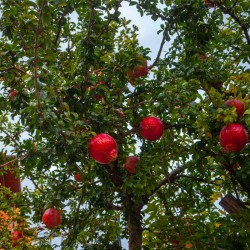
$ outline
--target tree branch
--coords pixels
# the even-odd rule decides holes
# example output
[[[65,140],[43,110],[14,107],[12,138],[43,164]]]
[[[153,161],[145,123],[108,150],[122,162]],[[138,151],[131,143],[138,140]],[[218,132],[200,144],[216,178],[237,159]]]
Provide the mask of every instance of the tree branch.
[[[1,131],[9,138],[11,138],[12,142],[17,145],[20,143],[15,139],[15,136],[11,136],[13,135],[4,130]],[[20,137],[20,134],[19,135]]]
[[[82,202],[85,194],[85,190],[83,188],[82,191],[80,199],[77,207],[75,216],[73,224],[73,231],[75,231],[77,223],[78,217],[78,216]]]
[[[3,71],[8,71],[15,70],[24,74],[27,75],[31,76],[32,75],[28,73],[23,70],[15,65],[12,66],[12,67],[0,70],[0,72]]]
[[[82,85],[81,83],[81,88],[83,91],[83,93],[86,89],[86,84],[88,81],[88,76],[89,72],[88,65],[86,62],[88,60],[86,60],[89,55],[88,56],[90,47],[89,45],[90,43],[90,32],[92,27],[94,16],[94,12],[95,8],[94,4],[92,4],[91,9],[89,20],[87,31],[87,34],[86,39],[88,43],[88,46],[86,46],[86,49],[84,57],[85,68],[84,69],[84,80]]]
[[[180,166],[173,170],[168,176],[158,183],[157,187],[148,195],[147,195],[143,198],[144,202],[147,201],[148,201],[149,197],[156,193],[161,187],[168,183],[169,184],[173,183],[178,177],[178,174],[182,172],[186,167],[183,165],[181,166]]]
[[[248,28],[246,24],[244,24],[240,18],[241,17],[239,17],[233,12],[233,8],[228,8],[222,5],[224,4],[220,3],[222,2],[221,1],[217,1],[217,0],[213,2],[221,9],[224,14],[228,14],[241,28],[244,34],[248,45],[250,45],[250,37],[248,32]]]
[[[2,168],[9,165],[10,164],[14,163],[15,162],[28,156],[30,153],[29,152],[19,157],[17,157],[7,162],[0,165],[0,168]]]
[[[44,193],[44,192],[38,185],[35,181],[34,179],[30,179],[33,184],[36,188],[38,190],[42,193]],[[35,178],[33,176],[32,174],[32,178]]]
[[[246,193],[250,196],[250,192],[247,187],[246,183],[241,180],[242,179],[237,178],[236,172],[234,170],[231,164],[230,165],[230,161],[228,158],[226,164],[223,164],[223,166],[229,173],[231,178],[230,178],[233,185],[234,190],[237,195],[237,199],[238,198],[237,189],[236,187],[238,182],[240,185]]]
[[[162,50],[165,43],[165,37],[163,36],[160,46],[158,53],[155,60],[152,65],[151,64],[148,68],[149,70],[156,66],[157,62],[159,61]]]
[[[36,94],[36,97],[38,105],[38,108],[41,112],[42,108],[40,101],[40,93],[38,85],[38,46],[38,41],[40,33],[42,22],[42,18],[43,10],[45,6],[46,2],[46,0],[43,0],[39,12],[38,22],[37,27],[35,34],[35,38],[34,53],[34,82]]]
[[[55,40],[54,40],[53,44],[56,46],[60,38],[60,36],[62,28],[62,24],[63,20],[64,17],[69,14],[69,12],[71,11],[66,8],[63,12],[60,18],[59,18],[57,26],[58,28]]]
[[[106,169],[110,175],[110,179],[118,189],[119,188],[122,186],[123,182],[121,175],[119,173],[117,168],[113,168],[106,164],[104,164],[104,165]]]

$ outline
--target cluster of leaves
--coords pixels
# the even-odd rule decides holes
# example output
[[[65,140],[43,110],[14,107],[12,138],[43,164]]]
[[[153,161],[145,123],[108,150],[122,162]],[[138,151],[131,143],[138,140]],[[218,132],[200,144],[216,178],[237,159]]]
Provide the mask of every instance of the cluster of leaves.
[[[127,76],[127,69],[131,69],[144,58],[149,59],[150,49],[141,47],[137,38],[138,29],[128,20],[121,17],[120,6],[124,1],[93,1],[3,0],[1,4],[0,73],[1,94],[0,101],[0,119],[1,143],[12,148],[11,152],[20,162],[20,178],[32,180],[34,188],[25,188],[19,196],[6,201],[1,209],[7,211],[13,202],[31,222],[30,226],[36,234],[29,249],[49,249],[50,238],[61,236],[63,240],[62,245],[64,249],[80,246],[90,249],[120,249],[119,238],[129,238],[131,250],[143,245],[144,249],[219,249],[244,249],[249,243],[248,209],[250,190],[249,183],[250,171],[247,159],[250,151],[248,145],[241,153],[224,153],[218,142],[219,131],[225,123],[240,121],[249,132],[250,123],[249,80],[249,13],[250,5],[248,1],[214,1],[216,7],[211,9],[202,1],[193,0],[155,1],[127,1],[136,7],[141,15],[149,15],[152,19],[162,21],[157,33],[163,37],[157,58],[152,60],[150,77],[135,79],[132,87]],[[119,157],[113,164],[103,166],[93,161],[88,154],[88,144],[92,137],[99,133],[107,133],[114,137],[118,145]],[[165,130],[163,137],[155,142],[146,141],[140,136],[140,120],[149,115],[157,116],[164,122]],[[214,203],[218,197],[222,197],[228,192],[233,193],[245,207],[240,215],[231,216],[223,214]],[[63,221],[61,226],[49,231],[40,222],[45,209],[53,206],[63,210]],[[229,97],[244,99],[246,112],[243,117],[238,119],[234,108],[222,106]],[[136,154],[141,158],[135,175],[127,173],[122,167],[128,155]],[[73,175],[78,172],[82,174],[83,182],[75,182]],[[242,166],[240,170],[234,167],[238,164]],[[162,49],[167,41],[169,46]]]

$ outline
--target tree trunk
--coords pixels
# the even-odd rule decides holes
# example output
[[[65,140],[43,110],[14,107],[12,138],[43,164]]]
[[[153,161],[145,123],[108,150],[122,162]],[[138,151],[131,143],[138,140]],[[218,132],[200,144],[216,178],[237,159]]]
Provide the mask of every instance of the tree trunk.
[[[143,206],[134,204],[130,206],[128,216],[128,223],[129,241],[129,250],[141,250],[142,248],[142,234],[141,211],[142,207]]]

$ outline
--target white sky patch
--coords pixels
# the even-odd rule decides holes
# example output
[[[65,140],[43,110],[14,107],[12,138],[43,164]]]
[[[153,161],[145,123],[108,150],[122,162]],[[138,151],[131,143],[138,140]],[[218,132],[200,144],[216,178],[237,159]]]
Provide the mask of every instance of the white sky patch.
[[[123,2],[120,10],[121,12],[121,17],[125,17],[127,19],[132,21],[130,25],[135,25],[139,28],[138,35],[138,40],[140,45],[146,48],[150,48],[151,52],[149,55],[153,61],[156,56],[158,52],[162,39],[162,34],[161,32],[158,36],[157,32],[160,28],[160,26],[163,22],[159,20],[155,21],[154,21],[149,17],[151,16],[141,16],[139,12],[137,10],[135,6],[129,6],[129,2]]]

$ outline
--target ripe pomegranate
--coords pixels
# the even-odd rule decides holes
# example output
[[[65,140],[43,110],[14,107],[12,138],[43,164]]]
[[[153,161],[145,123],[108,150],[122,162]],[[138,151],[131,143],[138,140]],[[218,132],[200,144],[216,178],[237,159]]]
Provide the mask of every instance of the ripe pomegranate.
[[[146,59],[142,65],[139,65],[135,66],[133,70],[129,69],[128,71],[127,69],[127,74],[130,79],[141,78],[139,77],[147,76],[148,72],[147,60],[146,62]]]
[[[77,173],[74,175],[74,179],[78,182],[81,182],[82,180],[81,173],[77,172],[79,173]]]
[[[219,89],[220,88],[222,88],[223,84],[223,82],[221,81],[217,81],[219,82],[216,82],[212,85],[215,85],[213,86]]]
[[[15,96],[16,96],[17,92],[15,89],[11,89],[9,93],[9,100],[12,102],[13,101]]]
[[[219,138],[221,147],[227,152],[238,152],[242,150],[246,144],[248,139],[248,134],[245,128],[240,124],[236,123],[232,123],[227,125],[222,128],[220,134]]]
[[[135,168],[140,159],[139,157],[135,156],[129,156],[126,158],[126,162],[123,166],[128,172],[134,174],[135,172]]]
[[[204,0],[205,5],[206,5],[210,8],[214,8],[215,6],[215,4],[209,0]]]
[[[175,239],[173,240],[172,241],[172,245],[175,246],[179,245],[180,241]]]
[[[13,248],[14,247],[18,245],[18,240],[22,238],[23,238],[23,236],[22,232],[18,231],[12,231],[11,234],[13,243],[12,244]]]
[[[236,111],[238,115],[238,117],[241,117],[243,115],[244,111],[244,104],[241,100],[235,99],[230,99],[228,100],[223,104],[227,106],[229,106],[227,105],[235,107],[236,109]]]
[[[91,157],[96,161],[101,164],[108,164],[111,162],[116,160],[118,156],[118,148],[116,142],[113,137],[107,134],[103,133],[96,135],[95,137],[91,139],[89,146],[89,152]]]
[[[94,84],[93,86],[88,87],[88,91],[90,92],[90,91],[98,88],[98,86],[103,84],[103,83],[101,80],[98,84]],[[101,100],[103,97],[101,95],[97,94],[95,96],[96,101],[97,100]]]
[[[164,131],[164,125],[162,121],[160,119],[153,116],[151,116],[143,119],[140,124],[141,129],[141,133],[142,137],[148,140],[153,141],[158,140],[162,135]]]
[[[222,81],[219,81],[215,82],[209,82],[208,84],[213,87],[217,89],[218,89],[222,88],[223,84],[223,82]]]
[[[46,228],[52,229],[60,225],[62,221],[62,213],[61,211],[57,209],[52,207],[53,208],[48,208],[44,213],[42,217],[42,219],[43,223],[48,227]]]
[[[119,112],[120,118],[124,118],[125,116],[125,115],[123,111],[121,111]]]
[[[204,52],[199,52],[198,54],[198,58],[202,61],[207,61],[208,59],[208,55]]]
[[[120,109],[114,109],[114,111],[115,111],[119,114],[120,118],[124,118],[125,116],[124,112]]]
[[[240,164],[238,162],[233,166],[234,170],[240,170],[241,168]]]

